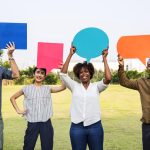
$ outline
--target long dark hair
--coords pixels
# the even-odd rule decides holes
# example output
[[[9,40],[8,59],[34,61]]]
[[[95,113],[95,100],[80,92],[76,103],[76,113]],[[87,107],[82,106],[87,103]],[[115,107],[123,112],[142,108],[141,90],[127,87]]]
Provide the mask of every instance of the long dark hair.
[[[46,75],[46,69],[44,68],[39,68],[35,67],[33,71],[33,74],[35,74],[36,70],[39,69],[43,70],[45,73],[45,77]],[[35,83],[35,80],[32,82]]]

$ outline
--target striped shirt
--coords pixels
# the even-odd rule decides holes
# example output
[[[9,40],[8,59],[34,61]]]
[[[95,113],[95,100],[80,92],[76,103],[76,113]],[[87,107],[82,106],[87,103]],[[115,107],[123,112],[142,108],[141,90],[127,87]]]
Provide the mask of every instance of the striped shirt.
[[[98,82],[90,83],[87,89],[87,91],[85,88],[82,83],[79,83],[71,79],[68,75],[69,74],[60,73],[60,78],[64,83],[68,89],[72,92],[72,101],[70,111],[71,121],[76,124],[83,122],[84,126],[88,126],[97,122],[100,120],[101,120],[101,112],[100,108],[99,97],[100,93],[106,89],[109,85],[103,83],[103,78],[102,80]]]
[[[51,94],[51,88],[52,87],[43,85],[38,89],[32,84],[30,85],[24,86],[22,89],[24,93],[24,101],[23,106],[24,104],[24,109],[28,109],[28,111],[27,113],[23,115],[23,118],[27,120],[29,122],[45,122],[50,118],[53,116],[53,110]]]

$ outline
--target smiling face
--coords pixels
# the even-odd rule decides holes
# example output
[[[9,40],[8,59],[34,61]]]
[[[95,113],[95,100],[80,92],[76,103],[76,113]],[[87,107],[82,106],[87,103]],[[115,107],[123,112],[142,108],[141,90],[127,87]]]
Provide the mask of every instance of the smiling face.
[[[84,83],[91,81],[90,80],[90,73],[88,69],[83,67],[82,67],[79,73],[79,77],[83,84]]]
[[[45,73],[44,70],[43,70],[39,68],[38,67],[35,71],[35,73],[33,75],[36,83],[37,82],[39,83],[43,81],[45,77]]]

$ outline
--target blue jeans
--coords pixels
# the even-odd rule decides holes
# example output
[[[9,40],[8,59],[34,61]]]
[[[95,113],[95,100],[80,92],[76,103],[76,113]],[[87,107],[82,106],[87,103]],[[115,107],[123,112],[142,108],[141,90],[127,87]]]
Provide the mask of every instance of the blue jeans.
[[[142,126],[142,134],[143,146],[143,150],[150,150],[150,124],[143,123]]]
[[[84,128],[83,123],[84,122],[77,124],[72,123],[71,125],[70,132],[70,136],[72,148],[72,150],[86,150],[87,145],[88,145],[90,150],[103,150],[103,137],[104,133],[103,132],[103,128],[101,122],[102,121],[99,121],[91,125],[87,126],[85,126]]]
[[[4,128],[2,116],[0,114],[0,150],[3,150],[3,128]]]

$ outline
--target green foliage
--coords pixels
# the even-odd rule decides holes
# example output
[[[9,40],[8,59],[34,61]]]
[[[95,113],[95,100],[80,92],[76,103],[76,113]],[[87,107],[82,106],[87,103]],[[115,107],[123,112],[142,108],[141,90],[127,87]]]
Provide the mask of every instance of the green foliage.
[[[35,67],[35,66],[31,67],[28,67],[26,70],[25,69],[23,74],[27,76],[27,78],[31,79],[32,77],[33,79],[33,71]]]
[[[33,83],[34,79],[35,78],[29,79],[26,77],[25,79],[25,83],[24,81],[25,85],[29,85]]]
[[[96,70],[95,68],[95,72],[92,79],[91,78],[91,82],[95,82],[100,81],[104,78],[105,78],[105,73],[101,70]]]
[[[2,66],[3,62],[1,57],[2,57],[4,52],[1,48],[0,53],[0,66]]]
[[[17,85],[24,85],[25,83],[25,76],[20,76],[19,78],[13,79],[14,84]]]
[[[141,77],[142,75],[142,73],[140,73],[136,70],[128,70],[130,71],[126,70],[125,73],[127,78],[130,79],[137,79]]]
[[[4,56],[3,55],[4,51],[2,48],[0,51],[0,57]]]
[[[142,77],[149,77],[150,75],[150,74],[147,70],[146,68],[142,73]]]
[[[4,68],[8,69],[12,68],[10,66],[10,62],[7,60],[3,62],[2,59],[3,53],[4,55],[4,50],[1,49],[0,52],[0,66],[4,67]]]
[[[71,79],[80,83],[81,82],[75,75],[73,71],[68,71],[68,74]]]
[[[2,62],[1,65],[3,67],[7,69],[10,69],[11,68],[10,63],[10,62],[6,60],[7,61]]]
[[[25,85],[32,84],[34,80],[33,75],[33,71],[35,67],[34,65],[33,67],[29,67],[25,70],[19,70],[20,77],[16,79],[13,80],[15,85]],[[45,78],[43,82],[43,84],[48,85],[52,85],[61,84],[61,81],[59,77],[59,71],[56,73],[50,72]],[[149,77],[150,75],[146,68],[143,72],[139,72],[136,70],[126,70],[125,73],[127,78],[135,80],[141,77]],[[102,80],[104,77],[105,79],[105,73],[101,70],[96,70],[95,68],[95,72],[92,79],[91,78],[91,82],[96,82]],[[114,84],[119,84],[118,70],[111,70],[111,74],[112,78],[111,83]],[[72,80],[76,81],[80,83],[81,81],[74,75],[73,71],[68,71],[68,74]],[[2,62],[2,59],[0,58],[0,64],[2,66],[5,68],[10,69],[10,62],[8,61]],[[4,54],[3,53],[3,50],[1,50],[0,53],[0,57]]]
[[[54,73],[52,72],[50,72],[45,78],[44,80],[44,84],[51,85],[49,84],[54,85],[57,83],[58,79]]]
[[[120,83],[119,82],[118,71],[116,70],[111,70],[111,74],[112,78],[111,83],[116,84]]]

